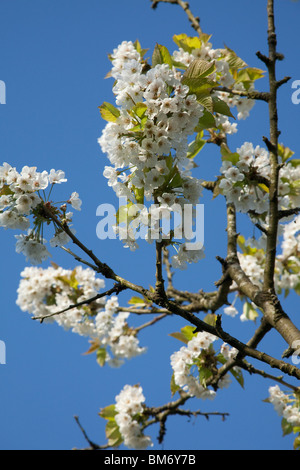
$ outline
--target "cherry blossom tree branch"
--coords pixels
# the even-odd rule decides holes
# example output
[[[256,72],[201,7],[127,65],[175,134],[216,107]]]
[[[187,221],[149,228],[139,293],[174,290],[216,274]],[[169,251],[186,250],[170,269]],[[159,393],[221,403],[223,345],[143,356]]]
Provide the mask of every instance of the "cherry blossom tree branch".
[[[235,281],[240,291],[245,295],[261,309],[269,324],[277,330],[285,340],[289,346],[293,349],[293,344],[297,344],[300,339],[300,332],[283,310],[278,298],[276,294],[272,292],[261,290],[258,286],[254,285],[242,269],[239,262],[237,254],[236,240],[238,235],[236,225],[236,212],[233,204],[227,204],[227,218],[228,254],[225,262],[227,266],[228,272],[232,280]]]
[[[79,420],[79,418],[78,416],[74,416],[75,422],[76,422],[84,437],[90,447],[82,450],[92,450],[94,451],[97,450],[101,450],[110,448],[110,446],[108,445],[98,446],[100,445],[96,444],[92,441],[90,439],[87,434],[85,430],[82,426]]]
[[[255,91],[245,92],[247,91],[234,90],[227,87],[221,86],[220,87],[216,87],[212,88],[212,91],[218,91],[227,93],[233,95],[243,97],[254,100],[259,100],[263,101],[268,102],[270,98],[270,94],[267,92],[262,92],[254,90]]]
[[[176,400],[159,407],[145,407],[143,411],[143,416],[153,416],[153,419],[148,420],[143,427],[143,430],[153,424],[159,423],[160,425],[158,440],[159,443],[162,443],[166,432],[166,422],[169,416],[179,415],[184,416],[190,417],[203,416],[208,419],[212,416],[220,416],[224,420],[229,414],[225,412],[201,412],[200,410],[194,411],[184,409],[180,407],[186,403],[191,397],[191,396],[184,392],[180,392],[181,397]]]
[[[101,298],[112,295],[114,293],[118,295],[122,290],[127,289],[119,284],[117,284],[112,288],[110,289],[105,292],[96,295],[91,298],[82,301],[74,304],[69,305],[69,306],[62,310],[46,315],[42,316],[36,316],[31,318],[34,320],[40,320],[41,323],[46,319],[65,313],[75,308],[77,308],[85,305],[89,305]]]
[[[189,3],[182,0],[151,0],[153,9],[156,9],[159,3],[164,3],[175,4],[179,6],[183,9],[187,16],[189,21],[190,21],[191,25],[196,32],[200,35],[202,34],[202,30],[200,26],[200,21],[199,17],[195,17],[191,11],[189,7]]]
[[[266,258],[264,274],[264,290],[275,293],[274,280],[274,275],[276,255],[278,224],[279,219],[278,212],[278,193],[279,171],[280,170],[278,158],[278,138],[280,133],[278,127],[277,93],[278,87],[278,83],[276,79],[276,62],[278,58],[277,53],[277,39],[275,30],[274,9],[274,0],[268,0],[267,5],[268,27],[268,41],[269,55],[267,59],[261,53],[259,56],[265,63],[268,69],[269,83],[269,99],[268,103],[269,107],[270,139],[263,138],[270,153],[270,177],[269,200],[269,223],[266,252]]]
[[[218,337],[245,355],[252,357],[279,369],[285,373],[300,378],[300,369],[249,347],[223,330],[219,322],[218,327],[211,326],[183,308],[175,302],[167,298],[167,296],[162,296],[156,292],[152,292],[145,288],[135,284],[119,276],[108,266],[100,261],[93,252],[86,247],[72,232],[66,223],[61,223],[51,209],[51,205],[45,205],[45,211],[44,215],[53,220],[57,223],[59,227],[67,233],[75,244],[91,257],[102,275],[117,282],[122,286],[139,293],[161,307],[166,308],[169,312],[177,315],[183,318],[196,327],[196,331],[206,331]],[[300,333],[287,317],[288,322],[278,322],[284,318],[276,309],[279,308],[268,298],[260,301],[257,305],[262,307],[266,313],[267,318],[271,316],[273,320],[274,309],[278,316],[278,321],[276,327],[283,337],[291,342],[287,341],[290,346],[293,340],[300,337]],[[239,263],[235,264],[231,262],[230,270],[228,267],[228,272],[233,280],[236,280],[239,287],[250,298],[253,296],[258,303],[258,288],[251,283],[251,282],[241,269]],[[229,226],[234,224],[235,219],[233,216]],[[231,233],[230,237],[236,236]]]

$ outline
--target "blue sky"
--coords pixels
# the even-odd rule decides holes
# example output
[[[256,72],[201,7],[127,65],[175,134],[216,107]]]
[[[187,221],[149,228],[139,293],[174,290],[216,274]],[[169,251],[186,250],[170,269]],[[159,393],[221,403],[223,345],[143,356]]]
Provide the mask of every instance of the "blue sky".
[[[20,170],[24,165],[37,166],[38,170],[63,169],[69,181],[59,188],[58,194],[68,196],[74,191],[78,192],[83,202],[82,211],[75,214],[74,221],[78,236],[104,261],[122,276],[146,286],[154,282],[153,248],[145,243],[133,255],[117,241],[99,241],[96,236],[96,207],[102,203],[116,204],[115,194],[108,187],[102,173],[107,161],[97,142],[105,123],[101,119],[98,107],[104,101],[112,101],[112,80],[103,79],[111,66],[106,56],[122,41],[139,39],[143,48],[150,48],[149,55],[157,42],[168,47],[171,52],[176,48],[171,36],[182,33],[194,34],[183,12],[178,7],[162,4],[153,12],[149,0],[113,0],[106,2],[99,0],[2,0],[0,8],[0,79],[6,83],[6,105],[0,105],[0,144],[1,162],[6,161]],[[26,265],[25,258],[15,253],[14,232],[0,230],[1,263],[0,268],[0,340],[6,341],[7,365],[0,365],[0,449],[68,449],[87,445],[72,417],[77,414],[91,439],[100,444],[104,444],[104,422],[97,415],[100,408],[112,403],[124,384],[141,383],[149,406],[159,405],[170,400],[169,384],[171,375],[169,357],[181,345],[168,335],[186,324],[180,319],[172,318],[142,333],[141,344],[148,346],[148,354],[127,362],[121,369],[99,368],[93,356],[82,356],[88,348],[87,340],[52,325],[41,325],[33,321],[15,305],[19,274]],[[235,383],[228,389],[220,391],[214,402],[193,402],[194,410],[227,412],[231,414],[224,423],[217,417],[207,421],[200,417],[189,422],[184,418],[171,418],[167,424],[167,433],[163,449],[290,449],[293,437],[282,438],[279,418],[270,405],[264,403],[271,381],[245,376],[245,390]],[[255,55],[257,50],[267,52],[265,1],[242,2],[238,0],[208,2],[190,0],[191,10],[200,16],[203,31],[213,35],[212,42],[215,48],[229,46],[251,66],[263,67]],[[216,255],[225,256],[225,232],[224,201],[218,198],[212,202],[210,195],[204,195],[206,259],[186,272],[176,274],[177,286],[194,291],[200,289],[213,290],[213,284],[220,276]],[[300,59],[298,24],[300,4],[287,0],[276,0],[278,48],[285,56],[285,61],[278,64],[278,78],[288,75],[294,80],[300,79]],[[290,83],[280,90],[279,109],[279,126],[282,132],[280,140],[299,153],[299,129],[300,107],[291,103],[292,88]],[[239,122],[239,132],[229,141],[233,149],[247,140],[262,146],[262,135],[269,135],[266,104],[257,103],[248,120]],[[198,176],[211,179],[218,173],[220,158],[215,149],[208,146],[198,157]],[[249,340],[256,326],[236,319],[225,318],[223,328],[245,341]],[[277,357],[287,346],[273,331],[259,348]],[[298,325],[299,298],[293,295],[284,304],[291,317]],[[75,267],[74,261],[62,252],[52,251],[52,260],[67,268]],[[157,428],[151,428],[150,432],[157,450]],[[258,85],[262,91],[268,85],[265,78]],[[124,305],[129,295],[123,294],[119,299]]]

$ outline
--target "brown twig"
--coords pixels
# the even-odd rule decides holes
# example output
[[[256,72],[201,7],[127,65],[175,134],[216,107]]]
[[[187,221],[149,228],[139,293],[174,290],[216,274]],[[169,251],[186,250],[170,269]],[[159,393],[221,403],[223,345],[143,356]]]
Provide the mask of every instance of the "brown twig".
[[[179,6],[183,9],[187,16],[189,21],[190,21],[192,28],[200,35],[202,34],[202,30],[200,26],[200,21],[199,17],[195,17],[191,11],[189,7],[189,3],[181,0],[151,0],[152,2],[152,9],[156,9],[159,3],[165,3],[174,4]]]
[[[75,308],[82,307],[80,306],[88,305],[94,302],[103,297],[112,295],[114,293],[118,294],[123,290],[126,288],[120,285],[121,284],[116,284],[114,287],[107,291],[103,293],[95,295],[95,296],[86,300],[84,300],[75,304],[70,305],[64,309],[47,315],[41,316],[32,317],[33,320],[40,320],[41,323],[45,320],[52,317],[65,313]]]
[[[85,439],[88,443],[90,447],[83,450],[97,450],[106,449],[110,447],[111,446],[106,445],[100,446],[91,441],[87,435],[86,431],[85,431],[80,422],[78,416],[74,416],[74,418]]]

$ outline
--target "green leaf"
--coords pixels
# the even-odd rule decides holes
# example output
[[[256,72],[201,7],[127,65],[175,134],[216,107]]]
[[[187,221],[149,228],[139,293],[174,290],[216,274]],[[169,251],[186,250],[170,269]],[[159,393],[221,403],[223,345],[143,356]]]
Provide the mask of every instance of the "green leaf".
[[[237,55],[233,50],[226,46],[225,45],[226,49],[223,51],[225,54],[225,58],[229,65],[231,69],[236,70],[243,68],[247,66],[247,63],[245,62],[240,58]]]
[[[96,357],[97,362],[102,368],[105,364],[106,360],[106,349],[104,348],[100,348],[97,350]]]
[[[207,380],[213,375],[211,370],[207,368],[203,367],[202,366],[199,370],[199,380],[201,385],[205,388],[206,388]]]
[[[293,159],[289,162],[288,163],[290,164],[294,167],[296,167],[300,165],[300,159]]]
[[[243,389],[244,387],[244,380],[243,376],[242,371],[241,369],[236,369],[232,368],[231,367],[230,372],[237,381],[241,386]],[[222,365],[226,364],[227,360],[221,353],[217,355],[217,359]]]
[[[196,98],[200,98],[203,96],[209,96],[211,92],[212,88],[217,87],[219,84],[211,79],[199,77],[200,78],[194,77],[187,77],[182,79],[182,83],[187,86],[189,87],[189,94],[194,94],[198,97]],[[213,112],[213,107],[212,110]]]
[[[188,341],[184,334],[181,332],[173,332],[175,333],[170,333],[169,336],[170,336],[181,341],[186,344],[188,343]]]
[[[111,104],[107,102],[104,102],[99,108],[101,115],[103,119],[109,122],[115,122],[118,118],[120,115],[120,111],[115,107]]]
[[[256,68],[252,68],[248,67],[238,71],[236,79],[235,78],[236,83],[242,83],[244,84],[246,89],[250,88],[249,87],[254,81],[263,77],[265,72],[263,70]]]
[[[197,100],[208,112],[213,113],[214,110],[212,97],[206,94],[200,94],[196,93],[197,97]]]
[[[243,389],[244,387],[244,378],[241,369],[235,369],[231,368],[230,371],[230,372],[237,381],[241,386]]]
[[[202,130],[207,129],[215,128],[216,126],[215,118],[214,118],[213,114],[206,109],[204,109],[203,116],[200,118],[196,128],[195,131],[198,132]]]
[[[172,375],[170,385],[170,386],[172,397],[179,389],[180,391],[180,387],[175,383],[175,378],[173,373]]]
[[[281,426],[283,434],[283,436],[285,436],[292,433],[293,431],[293,426],[289,423],[287,421],[284,417],[281,422]]]
[[[134,46],[135,48],[139,53],[141,57],[142,59],[146,53],[149,49],[142,49],[140,42],[137,39],[134,43]]]
[[[214,187],[213,192],[213,199],[214,199],[221,194],[223,194],[222,191],[222,189],[220,189],[220,183],[223,178],[223,177],[218,176],[217,181]]]
[[[223,143],[221,146],[221,150],[222,160],[229,161],[234,165],[236,165],[239,160],[239,156],[240,157],[238,153],[232,153],[226,144]]]
[[[204,322],[212,326],[215,326],[217,317],[217,315],[213,313],[210,313],[206,315],[203,320],[204,320]]]
[[[132,109],[130,114],[131,114],[140,118],[140,119],[144,117],[145,113],[147,110],[147,106],[146,104],[142,102],[138,102]]]
[[[14,192],[10,189],[8,185],[4,185],[0,191],[0,196],[5,196],[14,194]]]
[[[152,59],[152,67],[154,67],[159,64],[168,64],[172,69],[173,63],[172,58],[168,50],[165,46],[157,44],[156,44],[153,52]]]
[[[222,100],[215,96],[212,97],[213,103],[213,108],[214,112],[231,117],[235,119],[230,110],[230,108],[225,101]]]
[[[206,142],[203,138],[202,140],[203,134],[203,132],[199,133],[198,133],[195,140],[194,141],[190,143],[188,147],[187,158],[192,159],[198,154],[205,144]]]
[[[186,327],[181,328],[181,331],[187,340],[188,341],[192,340],[192,339],[197,333],[196,334],[194,333],[195,329],[195,326],[190,325],[184,326]]]
[[[76,277],[76,269],[74,269],[71,274],[70,277],[69,283],[70,287],[76,290],[78,287],[79,283]]]
[[[293,449],[295,450],[299,450],[300,448],[300,436],[298,436],[294,441],[293,445]]]
[[[183,327],[180,332],[175,332],[168,335],[172,337],[173,337],[187,344],[195,335],[194,330],[195,332],[195,327],[190,325],[186,325],[188,326]]]
[[[118,426],[115,420],[109,420],[106,425],[106,429],[105,429],[107,440],[108,438],[108,445],[111,447],[117,447],[121,445],[123,441],[123,439]]]
[[[295,154],[292,150],[287,147],[286,147],[282,144],[278,144],[278,154],[281,158],[283,163],[284,162],[285,162]]]
[[[144,188],[138,188],[134,186],[132,186],[133,191],[136,199],[137,204],[144,204]]]
[[[137,296],[133,296],[128,302],[129,305],[134,305],[138,307],[142,307],[151,304],[151,301],[146,300],[145,298],[141,298]]]
[[[130,224],[129,223],[134,219],[134,217],[130,217],[128,212],[133,204],[134,203],[130,202],[126,205],[124,205],[119,208],[116,214],[116,218],[117,224],[126,223]]]
[[[115,404],[111,404],[113,405],[108,405],[108,406],[100,410],[102,411],[99,412],[99,416],[105,419],[110,420],[114,420],[115,415],[116,417],[117,412],[115,409]]]
[[[185,34],[182,34],[178,35],[174,35],[173,37],[173,41],[181,48],[185,51],[190,53],[195,49],[200,49],[201,47],[201,41],[199,37],[189,37]],[[203,39],[205,39],[205,37],[203,34]]]
[[[245,302],[243,306],[243,316],[244,316],[249,320],[255,321],[258,316],[259,316],[256,309],[254,308],[253,307],[251,303]]]
[[[213,60],[212,62],[206,61],[202,59],[196,58],[198,59],[193,60],[185,72],[183,76],[183,80],[190,79],[195,79],[204,78],[213,73],[216,69],[215,63]]]

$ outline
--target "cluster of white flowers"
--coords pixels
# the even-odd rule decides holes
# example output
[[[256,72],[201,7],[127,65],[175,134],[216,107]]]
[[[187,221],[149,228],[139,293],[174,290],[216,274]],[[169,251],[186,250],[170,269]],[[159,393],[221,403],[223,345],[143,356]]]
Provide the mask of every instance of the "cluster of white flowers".
[[[185,51],[181,48],[173,53],[173,58],[175,62],[188,66],[197,58],[198,58],[208,61],[215,61],[216,71],[210,77],[215,80],[223,86],[229,88],[234,91],[244,92],[248,91],[249,92],[254,90],[254,84],[249,82],[249,87],[247,91],[242,82],[236,82],[231,72],[229,64],[226,56],[226,52],[222,49],[213,49],[211,42],[207,42],[202,44],[200,48],[196,48],[189,52]],[[239,120],[247,118],[254,105],[254,100],[248,98],[230,94],[228,92],[216,91],[213,94],[226,102],[231,108],[236,108],[237,112],[237,117]],[[217,126],[222,125],[223,132],[227,134],[232,134],[237,132],[237,124],[230,122],[227,116],[221,115],[217,115]]]
[[[26,267],[21,274],[22,278],[18,290],[17,304],[23,311],[27,311],[35,317],[46,317],[56,312],[66,309],[70,306],[90,299],[97,295],[104,286],[104,280],[96,278],[94,270],[88,268],[84,269],[79,266],[72,271],[57,267],[50,267],[46,269],[34,267]],[[109,348],[110,352],[106,350],[105,362],[112,366],[120,366],[125,358],[129,359],[145,352],[145,348],[139,347],[139,342],[135,335],[130,332],[126,321],[129,316],[128,312],[118,312],[118,298],[114,296],[108,299],[104,297],[96,300],[91,304],[84,305],[73,308],[63,313],[45,318],[44,322],[54,322],[66,329],[83,336],[90,337],[98,342],[100,348]]]
[[[270,169],[269,152],[265,149],[258,146],[254,147],[251,142],[246,142],[236,151],[239,156],[238,161],[234,163],[228,159],[224,159],[220,170],[223,176],[219,185],[228,202],[234,203],[236,210],[245,213],[252,211],[259,215],[266,213],[268,209],[268,200],[269,198],[267,186],[264,187],[264,178],[268,179],[270,175]],[[278,190],[279,200],[279,206],[283,209],[297,207],[300,201],[299,192],[295,192],[294,183],[300,180],[300,166],[294,166],[289,162],[280,169]]]
[[[189,170],[192,166],[191,160],[187,158],[188,144],[188,136],[192,134],[203,112],[203,107],[198,103],[195,95],[189,95],[189,88],[181,83],[181,74],[167,64],[159,64],[144,73],[142,57],[131,42],[124,41],[114,52],[111,57],[113,66],[111,74],[116,80],[113,90],[116,96],[116,103],[120,108],[115,122],[109,122],[104,129],[99,141],[102,151],[106,153],[113,166],[106,166],[104,172],[109,184],[119,197],[125,197],[134,204],[139,191],[149,200],[155,201],[148,210],[145,206],[141,209],[136,205],[130,209],[137,208],[129,226],[124,227],[120,225],[115,229],[120,239],[133,250],[137,248],[137,232],[141,232],[141,227],[147,227],[145,238],[149,243],[163,235],[158,222],[164,214],[169,215],[177,204],[183,211],[186,204],[197,204],[202,191],[201,181],[190,176]],[[174,158],[170,155],[174,152]]]
[[[269,396],[268,400],[274,407],[278,414],[294,427],[295,426],[300,426],[300,409],[299,398],[296,398],[295,395],[288,395],[281,391],[279,385],[269,387]]]
[[[241,147],[236,150],[239,155],[239,160],[234,164],[229,160],[224,160],[220,170],[223,176],[219,186],[226,198],[228,202],[234,203],[237,210],[241,212],[246,213],[252,210],[259,214],[265,213],[268,208],[268,193],[259,187],[258,183],[255,177],[256,175],[268,178],[270,169],[269,156],[268,152],[264,149],[258,146],[254,148],[252,143],[246,142]],[[255,175],[251,179],[251,174]]]
[[[105,169],[104,175],[109,179],[109,183],[118,195],[122,194],[131,198],[130,187],[144,188],[147,196],[151,197],[156,189],[163,185],[166,177],[170,170],[166,161],[172,149],[176,151],[176,161],[178,166],[182,167],[186,166],[190,167],[190,163],[186,157],[188,145],[187,137],[192,134],[203,112],[203,107],[198,103],[195,95],[188,95],[189,90],[187,86],[183,86],[177,72],[166,64],[160,64],[143,73],[142,58],[131,42],[123,42],[114,52],[112,56],[113,68],[111,74],[116,80],[113,90],[116,96],[116,104],[121,107],[119,116],[115,121],[107,124],[99,140],[103,152],[107,153],[110,161],[114,166]],[[126,175],[125,170],[128,166],[130,175]],[[117,171],[120,167],[124,172]]]
[[[232,63],[238,62],[234,69],[243,68],[246,64],[235,56],[232,50],[213,49],[205,35],[201,38],[190,38],[183,34],[174,41],[180,46],[182,39],[188,47],[174,52],[167,62],[149,65],[143,58],[143,54],[136,45],[129,41],[123,41],[110,56],[112,67],[110,74],[115,80],[113,87],[117,108],[104,102],[100,108],[102,116],[108,121],[98,141],[103,152],[107,154],[111,166],[105,166],[104,175],[118,197],[125,197],[129,202],[127,209],[131,211],[131,217],[123,226],[118,219],[115,231],[126,247],[135,250],[138,246],[137,240],[143,231],[145,240],[151,243],[154,239],[159,241],[162,236],[161,220],[180,208],[182,214],[186,206],[197,204],[202,192],[202,181],[191,176],[191,170],[194,165],[192,159],[188,158],[189,136],[194,134],[201,119],[206,111],[197,98],[185,83],[185,76],[182,70],[187,68],[196,60],[203,60],[205,64],[212,63],[211,72],[208,78],[210,84],[220,84],[234,90],[245,91],[242,79],[236,83],[233,74]],[[238,119],[245,119],[254,104],[253,100],[215,91],[211,94],[214,99],[225,101],[229,107],[237,107]],[[189,262],[196,262],[204,256],[203,248],[188,250],[184,236],[178,251],[172,260],[174,266],[184,270]],[[236,132],[236,124],[231,122],[227,115],[214,112],[215,124],[218,131],[228,134]],[[153,200],[158,207],[145,208],[143,204],[145,199],[149,201]],[[175,239],[174,231],[170,230],[164,238]],[[254,81],[248,77],[247,86],[252,90]]]
[[[36,167],[32,167],[24,166],[20,172],[6,162],[0,168],[0,227],[24,231],[28,231],[26,235],[22,234],[16,236],[17,239],[16,250],[19,254],[21,251],[32,264],[38,264],[45,260],[51,255],[45,246],[46,241],[41,235],[41,227],[42,223],[37,210],[38,206],[46,202],[44,199],[45,190],[50,186],[50,194],[53,185],[66,182],[65,173],[61,170],[56,171],[52,168],[50,172],[45,171],[41,172],[37,171]],[[69,237],[57,230],[50,242],[51,246],[61,246],[69,241]],[[67,202],[75,209],[80,210],[81,202],[77,193],[73,193]],[[66,204],[63,208],[65,220],[71,220],[72,212],[66,213]],[[34,228],[30,229],[29,215],[35,216]]]
[[[300,262],[299,258],[300,248],[300,216],[295,216],[289,223],[280,224],[278,240],[280,244],[281,251],[277,256],[275,264],[275,287],[279,294],[282,289],[290,290],[295,289],[299,294],[300,274]],[[258,239],[250,238],[245,242],[246,252],[242,253],[238,253],[239,260],[242,268],[247,275],[255,285],[262,287],[262,283],[265,264],[266,234],[264,234]]]
[[[209,350],[213,342],[219,338],[205,332],[200,332],[188,342],[186,346],[181,347],[180,350],[173,353],[170,359],[172,368],[174,373],[174,381],[176,385],[180,387],[191,396],[203,399],[214,399],[216,392],[208,388],[199,382],[199,371],[203,365],[202,360],[206,363],[205,356],[205,352]],[[236,354],[236,351],[231,351],[228,345],[223,345],[222,353],[227,361]],[[218,385],[221,388],[227,386],[230,381],[227,373],[220,381]],[[196,376],[193,375],[193,366],[196,370]]]
[[[143,404],[145,400],[143,393],[142,387],[136,386],[125,385],[122,391],[116,397],[116,402],[115,409],[117,412],[115,419],[125,444],[128,448],[139,449],[145,449],[153,444],[150,437],[143,434],[141,427],[136,418],[143,413]]]

